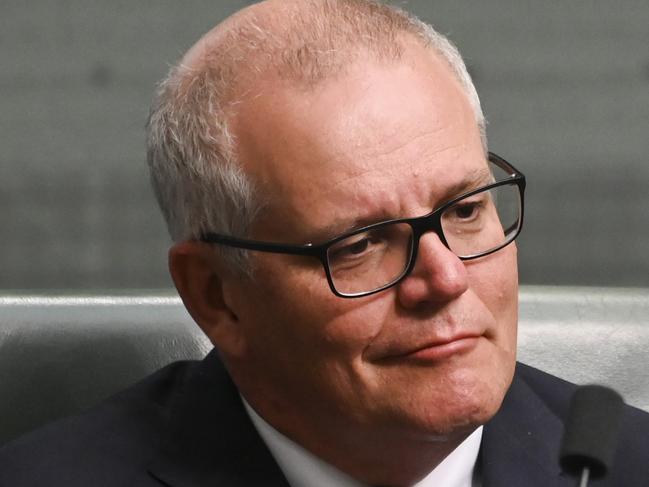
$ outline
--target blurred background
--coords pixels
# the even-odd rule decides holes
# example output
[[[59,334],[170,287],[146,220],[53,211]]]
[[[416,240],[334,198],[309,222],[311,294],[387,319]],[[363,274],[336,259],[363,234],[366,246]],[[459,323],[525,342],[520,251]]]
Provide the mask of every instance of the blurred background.
[[[172,285],[165,266],[169,238],[149,186],[145,162],[144,126],[155,83],[200,35],[226,16],[252,1],[163,0],[151,2],[80,0],[34,1],[2,0],[0,10],[0,290],[70,290],[167,288]],[[528,176],[525,229],[519,241],[521,281],[526,284],[649,286],[649,4],[646,0],[545,2],[510,0],[412,0],[397,3],[435,25],[458,45],[474,77],[488,121],[489,148],[512,162]]]

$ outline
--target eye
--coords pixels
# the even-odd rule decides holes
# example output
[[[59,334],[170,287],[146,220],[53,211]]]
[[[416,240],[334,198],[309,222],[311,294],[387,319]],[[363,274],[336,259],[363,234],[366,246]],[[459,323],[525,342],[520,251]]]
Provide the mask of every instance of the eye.
[[[358,269],[362,267],[367,270],[376,270],[386,263],[391,266],[398,262],[397,266],[401,266],[411,250],[410,244],[412,240],[412,227],[406,223],[392,223],[380,225],[352,235],[341,240],[329,247],[327,254],[330,265],[339,271],[343,269]]]
[[[341,249],[346,253],[356,255],[363,253],[368,247],[370,242],[368,238],[364,238]]]
[[[360,256],[367,252],[372,244],[376,242],[376,237],[372,238],[371,234],[361,234],[340,242],[335,248],[330,249],[330,258],[338,259],[353,258]]]
[[[451,216],[457,219],[457,220],[468,221],[476,218],[482,206],[482,202],[463,202],[451,208]]]

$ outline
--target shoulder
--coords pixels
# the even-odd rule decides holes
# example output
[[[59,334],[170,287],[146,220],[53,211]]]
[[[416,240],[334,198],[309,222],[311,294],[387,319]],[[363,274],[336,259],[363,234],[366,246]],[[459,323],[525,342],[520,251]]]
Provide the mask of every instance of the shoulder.
[[[556,415],[564,420],[567,417],[571,398],[578,386],[577,385],[522,363],[518,363],[516,370],[516,377],[532,390],[534,393],[540,397],[548,408]],[[649,413],[632,406],[626,405],[624,409],[624,413],[625,418],[632,422],[637,422],[641,426],[649,426]]]
[[[126,477],[132,477],[150,457],[157,447],[161,432],[165,429],[172,405],[187,379],[197,367],[198,362],[176,362],[165,367],[142,381],[81,414],[60,420],[0,447],[0,487],[19,486],[64,486],[69,487],[84,486],[123,485]]]
[[[577,385],[547,373],[535,368],[521,363],[517,363],[513,388],[518,380],[522,383],[541,399],[545,406],[557,416],[563,419],[567,417],[571,397],[577,388]]]
[[[642,485],[649,476],[649,422],[649,413],[626,404],[624,408],[616,455],[611,475],[627,483],[619,485]],[[515,381],[523,382],[562,423],[566,424],[571,398],[578,386],[524,364],[517,364]]]

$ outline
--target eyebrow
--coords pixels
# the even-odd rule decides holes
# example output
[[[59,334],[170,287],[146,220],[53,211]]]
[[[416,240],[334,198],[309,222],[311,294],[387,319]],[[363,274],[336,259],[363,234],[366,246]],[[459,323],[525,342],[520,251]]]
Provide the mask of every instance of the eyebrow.
[[[433,210],[437,208],[446,202],[456,197],[489,184],[493,181],[493,174],[486,166],[485,168],[475,169],[471,171],[460,181],[446,188],[442,194],[437,199],[436,205]]]
[[[331,224],[317,230],[312,236],[311,243],[316,244],[327,241],[336,237],[373,224],[400,218],[404,216],[399,216],[391,215],[384,211],[380,211],[370,214],[349,220],[339,221]],[[435,196],[435,204],[430,211],[433,211],[445,203],[460,195],[489,184],[493,181],[493,174],[486,166],[485,168],[475,169],[471,171],[460,181],[444,189],[442,194]]]

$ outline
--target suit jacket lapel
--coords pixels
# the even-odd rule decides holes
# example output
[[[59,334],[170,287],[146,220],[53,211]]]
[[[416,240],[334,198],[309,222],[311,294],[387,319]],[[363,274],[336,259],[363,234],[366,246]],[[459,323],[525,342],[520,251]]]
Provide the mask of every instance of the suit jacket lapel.
[[[221,363],[216,352],[212,351],[210,355],[198,366],[198,370],[188,380],[171,412],[168,431],[159,453],[150,465],[149,472],[167,485],[174,487],[262,486],[267,487],[290,487],[279,467],[247,416],[238,393]]]
[[[516,374],[499,412],[484,428],[480,464],[483,487],[508,487],[515,486],[538,487],[574,487],[575,479],[562,474],[558,461],[560,443],[563,432],[563,425],[560,419],[554,414],[531,388]]]

